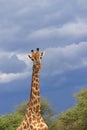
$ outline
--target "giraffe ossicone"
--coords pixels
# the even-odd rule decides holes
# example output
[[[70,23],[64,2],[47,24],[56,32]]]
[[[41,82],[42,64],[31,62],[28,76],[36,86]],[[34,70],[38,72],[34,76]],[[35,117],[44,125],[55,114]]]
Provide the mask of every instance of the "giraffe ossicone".
[[[41,52],[41,54],[38,47],[35,53],[34,50],[31,50],[31,54],[28,55],[28,56],[33,62],[32,77],[31,85],[30,98],[29,102],[28,102],[24,118],[20,125],[16,130],[48,130],[48,127],[43,118],[41,114],[40,105],[40,90],[39,75],[39,71],[41,68],[42,67],[41,60],[45,53],[46,52]]]

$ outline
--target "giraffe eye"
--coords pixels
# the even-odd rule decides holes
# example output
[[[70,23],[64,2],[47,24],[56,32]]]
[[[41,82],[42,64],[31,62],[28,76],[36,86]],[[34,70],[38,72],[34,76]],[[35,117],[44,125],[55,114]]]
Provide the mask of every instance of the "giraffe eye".
[[[34,61],[34,59],[31,60]]]

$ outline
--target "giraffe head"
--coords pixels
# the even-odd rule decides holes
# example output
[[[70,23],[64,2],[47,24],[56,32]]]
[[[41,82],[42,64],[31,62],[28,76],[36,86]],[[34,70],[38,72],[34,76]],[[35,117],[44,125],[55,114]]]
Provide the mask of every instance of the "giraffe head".
[[[38,72],[40,68],[41,70],[42,65],[41,64],[41,60],[45,53],[46,52],[40,52],[38,47],[36,50],[37,51],[31,50],[31,54],[28,55],[28,56],[33,62],[33,69],[37,70]]]

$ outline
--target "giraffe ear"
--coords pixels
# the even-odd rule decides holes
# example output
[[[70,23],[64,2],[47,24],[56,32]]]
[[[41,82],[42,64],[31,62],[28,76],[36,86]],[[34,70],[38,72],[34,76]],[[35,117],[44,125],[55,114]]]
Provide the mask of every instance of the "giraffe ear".
[[[31,55],[30,53],[28,56],[33,62],[34,60],[34,59]]]
[[[45,55],[45,51],[41,52],[41,54],[40,58],[41,60],[44,55]]]
[[[29,53],[28,57],[31,59],[31,57]]]

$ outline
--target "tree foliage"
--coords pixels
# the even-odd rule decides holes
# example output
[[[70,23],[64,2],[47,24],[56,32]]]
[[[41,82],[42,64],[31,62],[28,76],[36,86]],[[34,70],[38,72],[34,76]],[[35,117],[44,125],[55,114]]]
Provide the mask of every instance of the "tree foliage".
[[[14,114],[5,115],[0,117],[0,130],[16,130],[17,127],[23,117],[23,116],[17,113],[12,113]]]
[[[81,93],[76,94],[77,99],[77,103],[73,108],[68,110],[64,113],[60,114],[60,116],[58,118],[57,122],[58,126],[58,130],[87,130],[87,89],[85,89],[80,92]]]

